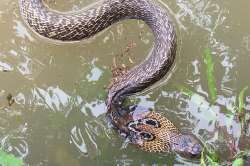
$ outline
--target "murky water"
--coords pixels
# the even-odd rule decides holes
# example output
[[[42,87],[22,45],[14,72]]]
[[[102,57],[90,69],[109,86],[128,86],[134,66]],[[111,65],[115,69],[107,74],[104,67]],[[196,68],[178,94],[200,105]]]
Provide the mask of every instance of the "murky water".
[[[34,166],[109,165],[200,165],[198,161],[186,160],[173,154],[152,154],[144,152],[130,145],[126,146],[116,132],[108,127],[105,117],[105,105],[106,89],[111,77],[111,67],[115,56],[120,64],[132,66],[131,61],[138,63],[145,57],[152,45],[153,36],[148,28],[142,22],[131,20],[118,23],[91,39],[86,41],[63,44],[41,38],[35,34],[25,25],[20,17],[17,0],[1,0],[0,5],[0,134],[1,146],[5,151],[23,159],[26,165]],[[226,112],[235,112],[235,106],[238,102],[239,93],[245,86],[250,85],[249,69],[250,55],[250,34],[249,11],[250,1],[242,0],[158,0],[169,12],[175,24],[178,36],[178,54],[174,68],[170,75],[159,83],[143,93],[133,97],[141,106],[152,108],[168,117],[173,123],[183,131],[192,133],[201,139],[215,146],[221,157],[222,162],[228,161],[232,155],[232,140],[236,152],[250,148],[250,127],[246,126],[246,134],[241,133],[240,124],[233,116],[227,116]],[[206,47],[211,49],[214,63],[216,84],[218,97],[215,103],[210,102],[206,71],[206,66],[203,59],[203,52]],[[48,4],[53,8],[63,11],[80,9],[97,0],[56,0]],[[244,111],[250,112],[250,88],[245,93]],[[176,85],[183,86],[193,91],[193,95],[189,97],[182,94]],[[9,106],[6,97],[10,94],[14,97],[15,103]],[[132,43],[133,47],[127,51],[126,50]],[[128,55],[119,59],[122,54]]]

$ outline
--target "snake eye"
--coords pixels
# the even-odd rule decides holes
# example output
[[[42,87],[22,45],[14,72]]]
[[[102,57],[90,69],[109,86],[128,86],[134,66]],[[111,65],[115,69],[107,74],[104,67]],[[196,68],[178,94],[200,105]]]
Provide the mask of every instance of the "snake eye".
[[[146,124],[152,126],[156,128],[159,128],[160,127],[160,123],[156,120],[152,119],[145,119],[143,120],[144,124]]]
[[[154,139],[154,135],[150,133],[146,132],[141,132],[140,134],[144,140],[148,141],[152,141]]]

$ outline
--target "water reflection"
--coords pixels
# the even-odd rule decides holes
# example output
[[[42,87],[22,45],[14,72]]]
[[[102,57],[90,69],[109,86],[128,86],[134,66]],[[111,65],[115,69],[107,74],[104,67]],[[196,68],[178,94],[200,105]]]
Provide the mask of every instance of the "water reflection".
[[[28,38],[28,40],[32,42],[33,40],[34,42],[34,38],[29,34],[27,30],[24,26],[22,22],[18,21],[15,21],[16,25],[15,27],[14,25],[14,29],[16,32],[16,36],[19,37],[23,38],[24,39]]]
[[[96,57],[91,63],[93,66],[93,67],[90,74],[86,75],[88,76],[86,77],[89,82],[94,81],[98,81],[99,80],[103,73],[101,69],[100,69],[94,65],[95,61],[97,61]]]
[[[86,144],[82,135],[81,132],[80,128],[77,128],[76,125],[73,129],[72,127],[71,134],[71,139],[70,143],[74,143],[74,145],[78,148],[81,153],[85,154],[89,153],[88,152],[86,145]]]
[[[14,129],[13,127],[11,131],[1,130],[1,133],[2,137],[0,137],[1,148],[5,149],[7,153],[8,152],[11,153],[23,159],[24,159],[28,156],[29,152],[28,144],[26,138],[27,126],[26,122],[25,124],[21,125]],[[6,124],[0,124],[6,127]],[[10,127],[11,125],[9,124],[8,126]]]
[[[13,67],[9,64],[4,62],[0,62],[0,70],[3,71],[13,71]]]

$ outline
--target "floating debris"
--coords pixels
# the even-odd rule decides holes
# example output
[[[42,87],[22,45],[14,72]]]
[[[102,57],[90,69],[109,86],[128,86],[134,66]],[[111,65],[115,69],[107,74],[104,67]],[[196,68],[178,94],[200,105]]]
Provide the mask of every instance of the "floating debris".
[[[130,50],[136,47],[136,43],[134,41],[130,41],[127,45],[124,51],[124,53],[128,53]],[[124,54],[124,55],[125,55],[126,54]]]
[[[15,102],[15,100],[12,95],[13,94],[9,93],[6,98],[8,102],[8,106],[12,106]]]

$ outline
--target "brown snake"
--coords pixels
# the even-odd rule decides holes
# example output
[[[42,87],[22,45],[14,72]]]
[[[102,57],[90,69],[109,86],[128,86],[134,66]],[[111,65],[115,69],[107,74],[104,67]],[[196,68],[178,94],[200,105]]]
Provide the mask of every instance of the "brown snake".
[[[179,131],[168,119],[157,113],[143,110],[127,111],[121,108],[120,104],[127,95],[141,91],[162,78],[170,69],[175,57],[177,44],[175,30],[165,10],[155,3],[150,0],[103,0],[97,5],[82,11],[71,13],[61,13],[48,9],[42,2],[42,0],[19,0],[20,11],[22,16],[26,22],[34,31],[43,36],[52,39],[64,41],[74,41],[88,38],[117,22],[126,19],[135,19],[142,20],[150,27],[155,38],[154,46],[145,60],[141,63],[122,75],[114,82],[109,90],[107,99],[108,117],[110,117],[112,124],[117,128],[119,132],[127,138],[134,144],[146,151],[155,152],[159,152],[174,151],[186,157],[196,157],[200,156],[202,148],[201,144],[194,136],[182,134]]]

